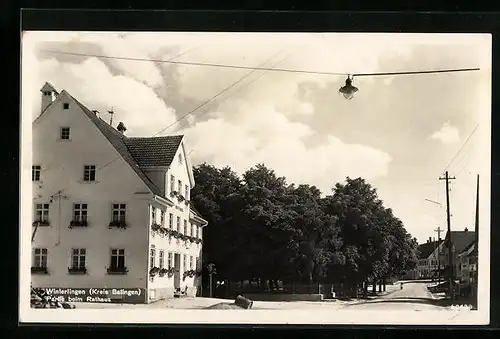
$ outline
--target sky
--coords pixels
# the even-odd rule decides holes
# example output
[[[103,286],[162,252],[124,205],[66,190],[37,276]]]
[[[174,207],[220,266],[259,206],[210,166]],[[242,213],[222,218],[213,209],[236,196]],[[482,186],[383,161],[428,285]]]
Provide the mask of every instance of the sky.
[[[420,243],[431,237],[437,237],[436,228],[446,229],[445,182],[439,179],[447,169],[456,179],[450,181],[451,230],[474,229],[476,175],[481,174],[481,227],[489,228],[491,77],[491,39],[490,35],[454,34],[360,34],[309,33],[305,34],[205,33],[172,33],[40,32],[23,32],[22,49],[22,119],[35,119],[40,112],[41,96],[40,89],[47,80],[59,91],[66,90],[89,108],[99,110],[105,120],[109,109],[114,110],[113,125],[121,121],[127,126],[127,136],[185,134],[193,166],[205,162],[219,167],[229,166],[239,174],[259,163],[263,163],[291,183],[316,185],[325,194],[330,194],[333,186],[347,177],[363,177],[377,189],[379,196]],[[419,71],[477,67],[482,70],[469,72],[353,78],[359,91],[352,100],[345,100],[338,92],[348,73]],[[161,61],[200,63],[338,73],[334,75],[295,73],[169,63]],[[49,51],[84,54],[80,56],[57,54]],[[148,61],[120,60],[112,57],[144,59]]]

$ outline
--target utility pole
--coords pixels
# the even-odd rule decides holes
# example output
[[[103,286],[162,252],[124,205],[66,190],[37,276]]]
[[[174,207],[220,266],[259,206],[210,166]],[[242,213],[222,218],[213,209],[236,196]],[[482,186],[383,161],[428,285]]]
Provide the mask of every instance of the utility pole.
[[[449,258],[448,262],[449,268],[449,287],[450,299],[453,300],[454,298],[453,284],[454,276],[453,264],[452,251],[452,245],[453,247],[451,236],[451,219],[450,210],[449,187],[449,181],[457,178],[453,177],[449,177],[447,170],[444,178],[440,177],[439,180],[445,180],[446,186],[446,193],[447,221],[448,243],[448,254]]]
[[[476,267],[473,277],[474,281],[473,282],[473,292],[476,303],[476,307],[477,309],[478,297],[477,293],[478,291],[478,257],[479,251],[478,244],[479,236],[478,231],[479,233],[479,173],[477,176],[476,203],[475,218],[475,246],[476,258],[475,263]]]
[[[441,252],[439,248],[440,244],[439,242],[441,238],[441,234],[444,230],[439,227],[434,230],[437,234],[438,236],[438,240],[436,244],[435,242],[435,246],[437,250],[437,262],[438,266],[437,273],[437,278],[438,284],[441,280],[441,265],[440,258]]]

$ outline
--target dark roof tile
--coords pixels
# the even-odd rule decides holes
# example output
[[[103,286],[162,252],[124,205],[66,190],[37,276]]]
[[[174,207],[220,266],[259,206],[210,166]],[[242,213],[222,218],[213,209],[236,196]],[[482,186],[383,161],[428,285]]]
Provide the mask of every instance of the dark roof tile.
[[[176,136],[153,137],[145,137],[125,138],[124,142],[137,164],[142,167],[170,166],[183,138],[183,135],[174,135]]]
[[[440,241],[435,241],[427,243],[422,244],[418,246],[418,258],[421,259],[427,259],[433,252],[443,241],[444,240],[438,240]]]

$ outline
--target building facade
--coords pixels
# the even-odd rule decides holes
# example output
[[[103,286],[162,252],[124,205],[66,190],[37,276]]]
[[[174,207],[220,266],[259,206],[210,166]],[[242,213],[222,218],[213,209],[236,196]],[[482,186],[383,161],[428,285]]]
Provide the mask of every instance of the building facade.
[[[443,241],[440,239],[436,241],[430,238],[425,244],[419,245],[418,250],[418,255],[419,260],[417,264],[416,271],[416,278],[419,279],[437,278],[439,276],[439,272],[444,269],[444,263],[440,259],[440,254],[443,250]]]
[[[462,231],[452,231],[451,233],[451,241],[452,245],[451,249],[452,255],[453,275],[456,280],[461,280],[463,275],[465,274],[464,271],[468,271],[468,265],[469,258],[472,253],[475,253],[473,245],[475,241],[475,231],[469,231],[467,227]],[[442,260],[445,264],[446,267],[449,267],[450,258],[449,257],[448,243],[450,236],[448,233],[446,237],[442,255]],[[470,262],[474,262],[473,258]],[[471,249],[470,253],[467,251]]]
[[[63,295],[72,295],[75,301],[93,301],[148,302],[173,296],[176,289],[194,297],[201,286],[202,229],[208,225],[190,203],[190,191],[195,184],[184,136],[137,138],[126,137],[126,127],[121,123],[115,128],[99,117],[99,112],[90,110],[64,90],[60,94],[47,82],[42,88],[41,113],[33,123],[33,150],[32,171],[33,195],[32,286],[49,289]]]

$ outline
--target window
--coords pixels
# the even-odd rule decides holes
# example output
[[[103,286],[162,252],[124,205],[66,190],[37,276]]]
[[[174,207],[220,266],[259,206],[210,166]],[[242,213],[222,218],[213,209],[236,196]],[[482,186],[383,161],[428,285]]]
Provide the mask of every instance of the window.
[[[35,165],[33,166],[32,167],[32,181],[40,181],[41,171],[41,166],[39,165]]]
[[[62,128],[61,129],[61,136],[60,136],[62,140],[69,140],[70,138],[70,128],[68,127],[64,127]]]
[[[180,152],[178,158],[179,164],[183,165],[182,164],[183,162],[183,158],[181,153]]]
[[[47,266],[47,262],[48,252],[47,248],[34,248],[33,253],[33,262],[32,266],[38,268],[46,268]]]
[[[180,232],[180,222],[181,220],[179,216],[178,216],[176,220],[176,231]]]
[[[185,253],[183,256],[183,268],[185,272],[187,269],[187,256]]]
[[[196,230],[196,238],[200,238],[199,229],[199,227],[197,226],[195,226]]]
[[[183,234],[188,235],[188,232],[187,234],[188,230],[187,222],[188,221],[184,220],[184,225]]]
[[[95,181],[96,167],[95,165],[85,165],[84,168],[84,176],[83,180],[86,181]]]
[[[156,223],[156,208],[152,207],[151,208],[151,221],[153,224]]]
[[[179,194],[182,194],[182,181],[180,180],[178,180],[178,190]]]
[[[194,231],[195,226],[192,224],[191,223],[191,228],[190,233],[191,231],[190,235],[194,237],[195,235],[195,229]]]
[[[169,228],[172,229],[173,227],[173,214],[171,213],[169,213]]]
[[[156,255],[156,250],[153,248],[151,248],[150,253],[150,269],[154,267],[155,267]]]
[[[189,267],[190,270],[193,270],[194,266],[193,268],[194,265],[193,264],[193,256],[190,256],[190,260]]]
[[[160,211],[160,224],[163,228],[164,227],[165,217],[165,213],[164,211]]]
[[[185,199],[188,200],[189,200],[189,186],[187,185],[185,185]]]
[[[73,205],[73,219],[71,225],[74,226],[86,226],[87,224],[87,217],[88,213],[87,204],[84,204],[78,203]]]
[[[173,253],[169,252],[168,255],[168,259],[167,264],[169,269],[173,267],[172,263],[173,259]]]
[[[49,225],[49,204],[36,204],[36,218],[35,222],[39,223],[39,226],[45,226]]]
[[[160,250],[159,253],[159,267],[160,269],[164,269],[164,250]]]
[[[196,258],[195,260],[196,266],[196,270],[199,271],[200,269],[200,262],[199,258]]]
[[[174,175],[171,175],[170,178],[170,188],[171,192],[175,191],[175,179]]]
[[[113,204],[112,215],[112,223],[115,224],[121,224],[125,223],[126,211],[126,204]]]
[[[72,252],[70,273],[72,270],[77,271],[81,271],[85,270],[86,262],[86,249],[73,249]]]
[[[63,103],[63,109],[69,109],[69,103]]]
[[[112,249],[111,252],[111,256],[110,267],[107,272],[123,272],[126,270],[125,263],[125,250],[123,249]]]
[[[43,95],[47,96],[51,95],[51,92],[49,91],[43,91]]]

